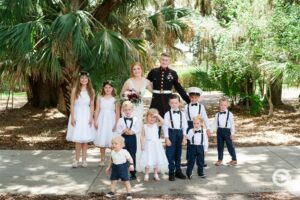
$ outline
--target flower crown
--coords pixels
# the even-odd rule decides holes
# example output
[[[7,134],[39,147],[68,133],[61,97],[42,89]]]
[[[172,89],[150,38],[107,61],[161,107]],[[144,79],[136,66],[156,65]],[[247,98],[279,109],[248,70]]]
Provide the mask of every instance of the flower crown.
[[[105,80],[102,85],[103,87],[107,84],[109,84],[111,86],[115,85],[114,84],[113,80]]]
[[[89,77],[89,73],[85,71],[81,71],[77,74],[80,76],[85,75]]]

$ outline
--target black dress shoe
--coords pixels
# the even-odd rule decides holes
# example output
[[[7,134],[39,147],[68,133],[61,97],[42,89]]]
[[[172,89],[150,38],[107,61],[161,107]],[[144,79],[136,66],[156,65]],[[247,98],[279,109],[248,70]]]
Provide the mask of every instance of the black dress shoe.
[[[130,180],[136,180],[137,179],[136,175],[131,175]]]
[[[175,177],[181,179],[186,179],[186,176],[181,172],[176,172]]]
[[[207,164],[205,162],[204,167],[207,167]]]
[[[199,174],[198,176],[202,178],[206,178],[206,175],[204,174]]]
[[[175,181],[175,178],[174,173],[169,173],[169,181]]]
[[[192,179],[192,174],[190,175],[187,174],[187,178],[190,179]]]

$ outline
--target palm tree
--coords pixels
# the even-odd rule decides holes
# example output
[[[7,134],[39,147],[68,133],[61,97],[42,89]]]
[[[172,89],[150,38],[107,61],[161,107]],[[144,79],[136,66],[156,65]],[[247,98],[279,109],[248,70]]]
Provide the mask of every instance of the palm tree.
[[[155,46],[155,42],[160,41],[169,48],[173,48],[177,38],[184,40],[185,33],[189,32],[190,28],[181,19],[189,14],[188,9],[165,8],[159,9],[161,5],[153,0],[135,0],[131,1],[111,0],[94,1],[80,0],[17,0],[13,1],[7,0],[0,0],[0,16],[2,20],[0,24],[0,59],[4,64],[0,69],[0,73],[3,78],[13,74],[14,78],[10,80],[14,85],[20,79],[26,80],[29,102],[34,106],[57,106],[59,91],[64,95],[64,99],[68,112],[70,90],[74,78],[80,69],[84,69],[91,72],[93,81],[97,84],[104,79],[113,78],[121,83],[128,75],[128,65],[135,60],[140,60],[146,63],[152,63],[150,49],[162,49],[160,45]],[[155,2],[158,8],[152,16],[146,12],[146,6]],[[130,19],[124,20],[127,15]]]

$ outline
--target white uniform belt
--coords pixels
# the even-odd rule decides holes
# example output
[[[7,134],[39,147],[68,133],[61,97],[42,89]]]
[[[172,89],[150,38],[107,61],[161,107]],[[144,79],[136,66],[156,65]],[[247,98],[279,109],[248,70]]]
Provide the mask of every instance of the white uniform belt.
[[[153,93],[160,94],[170,94],[173,92],[170,90],[153,90]]]

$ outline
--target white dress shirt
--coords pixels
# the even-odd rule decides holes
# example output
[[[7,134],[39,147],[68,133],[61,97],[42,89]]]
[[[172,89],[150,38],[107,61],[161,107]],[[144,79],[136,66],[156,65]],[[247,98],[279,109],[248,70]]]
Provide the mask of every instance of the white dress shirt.
[[[191,103],[185,105],[185,112],[186,116],[189,121],[192,121],[195,116],[199,115],[199,105],[201,106],[200,115],[203,119],[205,125],[208,130],[210,128],[209,123],[208,117],[204,105],[203,105],[198,102],[196,106],[194,104],[192,107]],[[189,108],[190,117],[189,119],[188,109]]]
[[[117,126],[117,130],[115,131],[119,134],[122,134],[126,128],[130,128],[133,132],[135,134],[139,134],[141,131],[141,126],[138,119],[135,117],[130,117],[132,118],[132,122],[131,120],[126,120],[126,124],[124,118],[125,117],[121,117],[118,121]],[[131,127],[131,123],[133,123],[132,125]]]
[[[125,163],[130,160],[132,160],[132,158],[129,153],[126,149],[122,149],[119,151],[112,151],[111,153],[111,157],[113,164],[117,164],[116,165]]]
[[[217,130],[217,128],[229,128],[231,131],[232,136],[235,132],[235,127],[233,114],[230,111],[226,110],[224,114],[221,114],[221,112],[216,113],[215,118],[213,124],[211,128],[212,133],[213,132]],[[228,123],[227,121],[227,127],[226,125],[227,117],[229,111]],[[219,126],[218,124],[219,121]]]
[[[187,120],[184,112],[183,112],[178,109],[176,110],[170,109],[170,111],[166,112],[164,116],[164,120],[165,122],[163,126],[164,137],[166,138],[170,138],[169,137],[168,129],[181,129],[183,130],[183,134],[186,135],[186,131],[188,127]],[[172,127],[172,124],[170,118],[170,113],[168,112],[171,112],[173,123],[174,127]],[[181,113],[182,118],[181,124],[180,121],[180,114]],[[178,113],[173,113],[173,111],[178,112],[179,110],[180,113]]]
[[[201,145],[201,142],[203,145],[204,146],[204,150],[205,152],[208,151],[208,145],[209,147],[207,132],[206,134],[206,130],[202,129],[203,133],[197,133],[193,133],[195,132],[194,129],[190,129],[187,135],[187,139],[189,140],[191,144],[197,145]],[[201,135],[203,134],[203,143],[202,143],[201,138]],[[192,143],[192,139],[194,135],[194,143]],[[200,128],[199,130],[201,130]]]

